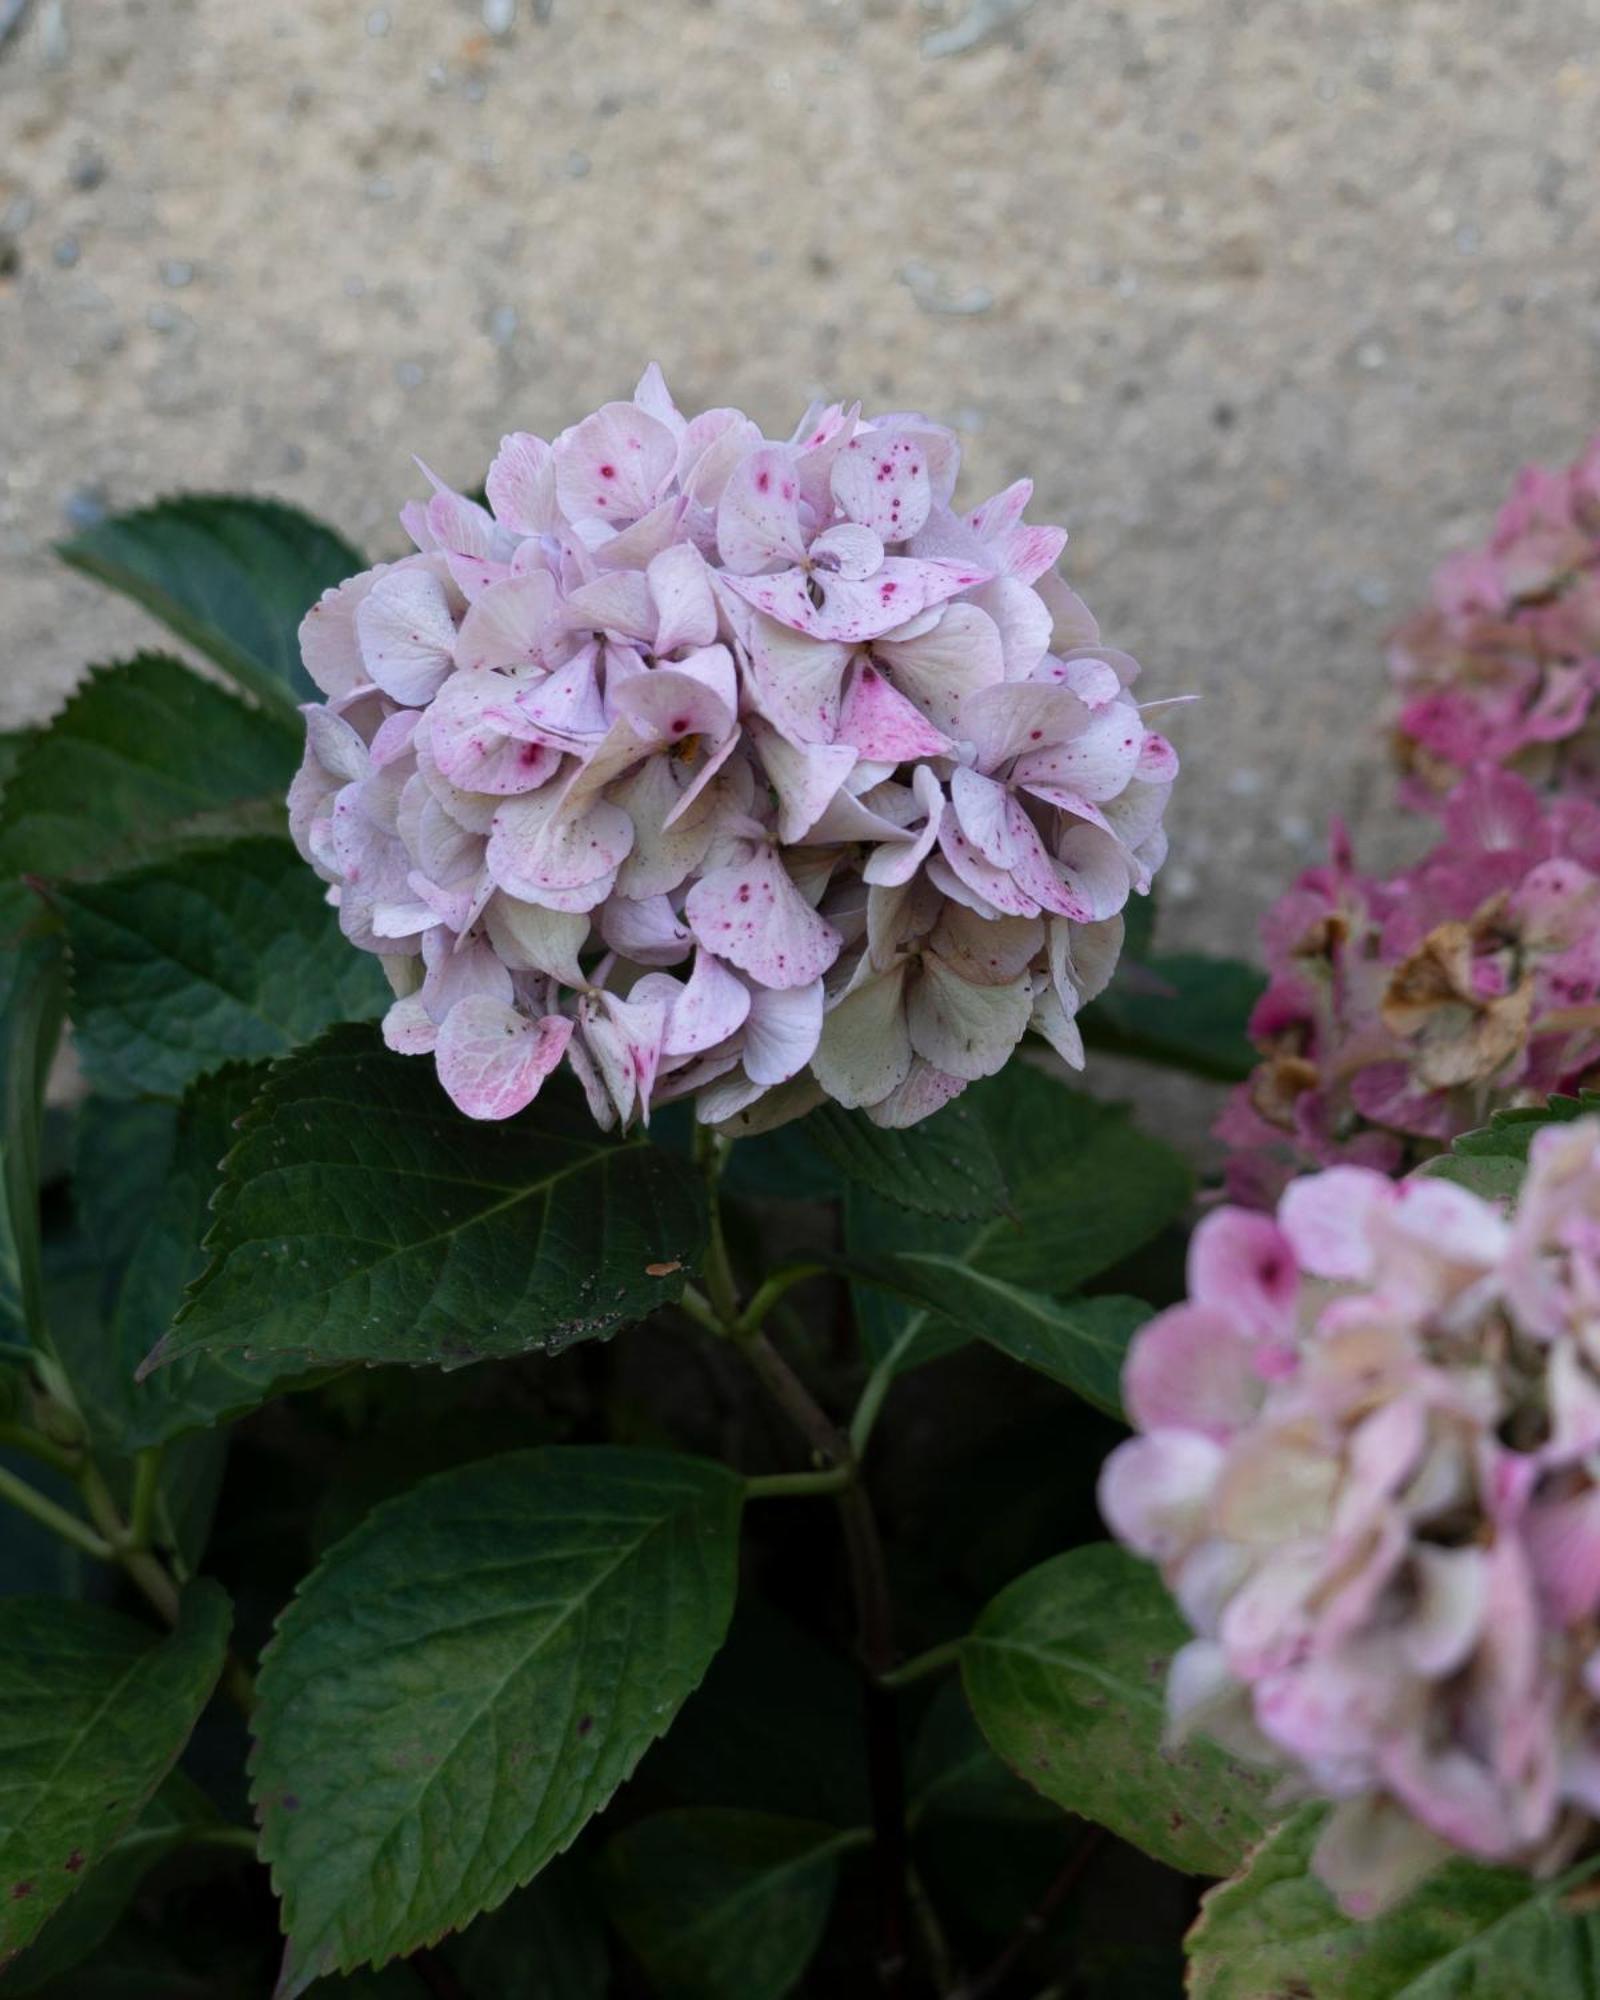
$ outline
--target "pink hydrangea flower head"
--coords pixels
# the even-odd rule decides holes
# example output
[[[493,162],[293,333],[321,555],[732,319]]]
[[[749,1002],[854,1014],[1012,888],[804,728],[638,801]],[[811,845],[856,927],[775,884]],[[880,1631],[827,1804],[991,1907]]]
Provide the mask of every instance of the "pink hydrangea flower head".
[[[1390,667],[1399,703],[1395,736],[1411,803],[1428,806],[1468,768],[1487,763],[1512,767],[1538,782],[1600,794],[1600,458],[1600,436],[1563,472],[1524,468],[1485,546],[1449,557],[1435,575],[1431,604],[1405,623],[1390,642]]]
[[[442,485],[402,514],[415,551],[328,591],[302,624],[303,659],[324,700],[307,708],[307,756],[289,798],[293,838],[327,883],[350,943],[381,956],[397,996],[383,1027],[392,1049],[434,1057],[444,1089],[471,1117],[511,1116],[565,1062],[603,1125],[648,1119],[651,1104],[691,1096],[701,1119],[734,1130],[760,1130],[829,1097],[889,1126],[914,1123],[1002,1064],[1031,1027],[1073,1065],[1083,1062],[1076,1015],[1115,969],[1128,895],[1146,892],[1165,852],[1162,818],[1177,759],[1131,695],[1136,663],[1102,644],[1086,608],[1055,574],[1064,532],[1026,523],[1027,480],[964,513],[954,503],[960,448],[950,431],[919,416],[820,405],[776,442],[731,408],[685,417],[652,367],[630,401],[610,403],[550,441],[518,432],[501,441],[480,505]]]
[[[1202,1729],[1242,1756],[1289,1772],[1288,1791],[1335,1801],[1314,1865],[1354,1915],[1367,1915],[1402,1894],[1449,1850],[1550,1873],[1593,1836],[1600,1809],[1600,1120],[1548,1126],[1534,1137],[1527,1180],[1512,1216],[1443,1179],[1394,1180],[1362,1167],[1340,1166],[1290,1184],[1272,1216],[1225,1208],[1212,1214],[1192,1240],[1189,1301],[1156,1316],[1135,1338],[1124,1373],[1125,1402],[1138,1434],[1111,1454],[1101,1478],[1101,1511],[1117,1536],[1158,1564],[1197,1636],[1174,1659],[1168,1692],[1172,1732]]]
[[[1540,796],[1520,775],[1480,766],[1443,802],[1443,839],[1417,863],[1386,880],[1359,872],[1340,833],[1330,865],[1305,872],[1269,912],[1261,929],[1270,982],[1249,1024],[1262,1061],[1225,1109],[1216,1132],[1230,1148],[1229,1191],[1236,1202],[1269,1206],[1292,1170],[1344,1161],[1392,1173],[1413,1165],[1497,1110],[1577,1089],[1600,1073],[1600,807],[1584,799]]]

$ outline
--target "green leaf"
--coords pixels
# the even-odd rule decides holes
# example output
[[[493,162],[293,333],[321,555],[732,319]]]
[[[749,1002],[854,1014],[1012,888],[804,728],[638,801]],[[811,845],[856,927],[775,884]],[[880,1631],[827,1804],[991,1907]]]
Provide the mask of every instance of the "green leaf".
[[[711,1808],[667,1811],[639,1821],[608,1844],[603,1876],[609,1913],[663,2000],[781,2000],[795,1988],[821,1940],[832,1904],[839,1855],[869,1838],[865,1833],[751,1812]]]
[[[58,552],[69,565],[133,599],[222,668],[246,691],[281,711],[319,695],[299,661],[298,625],[322,591],[366,566],[363,557],[338,534],[288,505],[260,498],[180,496],[105,521],[61,545]]]
[[[1565,1123],[1600,1111],[1600,1092],[1585,1090],[1577,1096],[1553,1096],[1542,1105],[1495,1112],[1489,1124],[1456,1138],[1449,1153],[1430,1160],[1422,1170],[1432,1176],[1452,1181],[1487,1200],[1508,1203],[1516,1198],[1526,1171],[1533,1136],[1550,1124]]]
[[[114,1277],[92,1353],[80,1353],[73,1377],[112,1428],[119,1449],[133,1452],[252,1409],[279,1387],[304,1380],[303,1370],[269,1359],[246,1359],[241,1353],[195,1354],[136,1381],[139,1365],[168,1331],[189,1286],[208,1265],[202,1246],[224,1159],[238,1139],[238,1127],[267,1078],[269,1064],[230,1065],[191,1085],[178,1106],[91,1099],[81,1119],[77,1191],[85,1227]],[[132,1219],[132,1240],[118,1258],[119,1235]],[[128,1153],[118,1174],[107,1167]],[[147,1150],[132,1153],[142,1139]]]
[[[1018,1773],[1058,1806],[1098,1822],[1171,1866],[1197,1873],[1225,1874],[1264,1830],[1265,1778],[1244,1771],[1204,1739],[1170,1751],[1163,1746],[1164,1686],[1169,1657],[1190,1635],[1152,1568],[1119,1549],[1101,1543],[1070,1551],[1020,1577],[986,1606],[963,1650],[963,1679],[974,1714],[992,1746]]]
[[[1323,1812],[1312,1806],[1294,1815],[1257,1847],[1241,1874],[1209,1891],[1186,1945],[1192,1958],[1188,1990],[1195,2000],[1264,2000],[1280,1995],[1299,2000],[1566,2000],[1595,1993],[1595,1965],[1600,1962],[1600,1919],[1592,1887],[1600,1861],[1592,1857],[1564,1875],[1548,1882],[1462,1860],[1447,1864],[1392,1910],[1361,1924],[1343,1916],[1328,1891],[1308,1871]]]
[[[145,653],[130,662],[93,671],[49,727],[33,736],[0,798],[0,874],[57,877],[91,874],[109,865],[123,866],[166,844],[212,835],[227,816],[260,823],[261,832],[282,830],[285,794],[299,758],[299,734],[279,717],[256,711],[170,657]]]
[[[957,1229],[902,1214],[874,1197],[853,1191],[846,1210],[846,1244],[851,1257],[932,1253],[960,1262],[975,1272],[1027,1291],[1068,1299],[1091,1279],[1137,1250],[1186,1208],[1193,1185],[1188,1167],[1171,1148],[1135,1129],[1123,1108],[1087,1097],[1029,1064],[1017,1063],[966,1095],[980,1114],[995,1155],[1003,1162],[1010,1190],[1011,1212]],[[892,1316],[869,1304],[861,1314],[864,1338],[874,1359],[901,1371],[961,1343],[962,1336],[928,1307]]]
[[[226,1165],[207,1248],[212,1259],[160,1356],[251,1350],[259,1359],[325,1366],[353,1360],[450,1364],[564,1346],[601,1335],[676,1298],[705,1238],[702,1183],[640,1136],[618,1139],[598,1132],[566,1080],[553,1080],[522,1115],[497,1124],[470,1121],[450,1105],[427,1062],[389,1053],[371,1030],[345,1026],[273,1070]]]
[[[1150,1316],[1151,1309],[1137,1299],[1113,1295],[1060,1301],[1009,1283],[951,1257],[920,1251],[905,1251],[877,1257],[851,1258],[848,1267],[855,1276],[893,1291],[1068,1388],[1113,1416],[1121,1416],[1120,1381],[1123,1360],[1132,1335]]]
[[[179,1769],[170,1773],[134,1825],[118,1839],[74,1893],[69,1906],[58,1913],[12,1965],[5,1978],[6,1994],[31,1994],[73,1969],[94,1952],[114,1929],[145,1876],[162,1861],[198,1839],[216,1835],[223,1825],[213,1804]]]
[[[322,1562],[284,1614],[260,1670],[252,1792],[290,1937],[282,2000],[290,2000],[320,1974],[407,1953],[493,1907],[570,1843],[628,1775],[703,1675],[726,1630],[734,1602],[742,1481],[722,1467],[689,1458],[588,1446],[520,1452],[445,1473],[382,1506]]]
[[[73,1015],[83,1067],[96,1086],[112,1095],[178,1095],[192,1080],[231,1061],[284,1053],[336,1022],[381,1012],[391,998],[376,959],[346,945],[320,883],[285,840],[245,839],[152,863],[120,875],[61,888],[73,965]]]
[[[1244,1081],[1259,1059],[1246,1031],[1249,1017],[1266,984],[1264,975],[1244,962],[1201,954],[1158,955],[1137,966],[1129,964],[1109,991],[1084,1012],[1081,1025],[1089,1046],[1224,1082]]]
[[[959,1680],[952,1677],[941,1686],[922,1718],[907,1765],[908,1822],[914,1830],[929,1816],[956,1816],[990,1822],[1063,1825],[1058,1812],[999,1758],[980,1730]]]
[[[65,978],[59,938],[46,935],[29,938],[0,954],[0,1172],[0,1336],[47,1347],[41,1276],[39,1197],[43,1094],[61,1025]]]
[[[812,1112],[801,1128],[818,1150],[848,1177],[907,1209],[931,1216],[951,1218],[990,1217],[1007,1205],[1006,1180],[981,1117],[974,1106],[961,1099],[911,1130],[884,1130],[861,1114],[829,1103]]]
[[[155,1641],[146,1629],[99,1607],[53,1599],[9,1599],[0,1623],[0,1968],[10,1961],[136,1820],[178,1757],[220,1674],[231,1616],[226,1597],[214,1584],[200,1583],[185,1591],[180,1626],[170,1638]]]

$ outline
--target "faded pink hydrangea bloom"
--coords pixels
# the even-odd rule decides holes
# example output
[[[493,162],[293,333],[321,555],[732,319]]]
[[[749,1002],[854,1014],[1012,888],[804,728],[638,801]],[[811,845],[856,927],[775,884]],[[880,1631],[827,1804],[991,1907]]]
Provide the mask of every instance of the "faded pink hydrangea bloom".
[[[302,625],[303,659],[327,701],[308,708],[308,754],[290,795],[293,836],[330,887],[347,938],[382,957],[397,996],[383,1027],[392,1049],[433,1054],[443,1086],[469,1116],[503,1118],[526,1104],[563,1059],[575,1070],[602,1125],[647,1118],[651,1103],[692,1095],[702,1120],[734,1130],[760,1130],[829,1097],[891,1127],[914,1123],[1002,1065],[1030,1026],[1074,1066],[1083,1060],[1076,1013],[1112,974],[1129,893],[1145,893],[1165,851],[1161,822],[1177,761],[1130,694],[1136,663],[1099,643],[1095,621],[1055,573],[1064,531],[1026,524],[1027,480],[964,513],[952,506],[960,452],[951,432],[918,416],[813,407],[788,442],[771,442],[732,408],[683,417],[652,367],[629,402],[609,404],[553,440],[508,436],[487,475],[487,509],[442,486],[402,516],[417,552],[330,590]]]
[[[1577,463],[1560,473],[1532,465],[1522,472],[1485,548],[1451,556],[1435,575],[1431,604],[1396,632],[1388,656],[1400,700],[1397,740],[1411,804],[1428,806],[1472,766],[1489,763],[1514,767],[1541,783],[1561,784],[1600,797],[1600,732],[1595,704],[1600,691],[1600,442],[1597,436]]]
[[[1537,1102],[1591,1080],[1600,1068],[1600,805],[1572,798],[1543,799],[1521,777],[1488,767],[1464,780],[1443,807],[1443,839],[1421,862],[1383,881],[1358,871],[1342,829],[1336,829],[1329,864],[1306,872],[1269,912],[1261,929],[1270,979],[1249,1026],[1263,1060],[1225,1109],[1216,1132],[1229,1146],[1228,1191],[1234,1200],[1268,1206],[1294,1170],[1343,1162],[1402,1172],[1503,1107]]]
[[[1116,1535],[1158,1564],[1197,1637],[1174,1657],[1167,1690],[1172,1732],[1202,1730],[1238,1754],[1288,1771],[1283,1794],[1336,1800],[1314,1864],[1353,1915],[1369,1914],[1399,1897],[1448,1850],[1549,1874],[1592,1839],[1600,1809],[1600,1122],[1586,1120],[1538,1132],[1521,1200],[1511,1218],[1458,1186],[1421,1177],[1398,1183],[1365,1168],[1340,1167],[1291,1184],[1273,1217],[1225,1208],[1205,1219],[1190,1244],[1189,1301],[1155,1317],[1134,1340],[1124,1375],[1124,1400],[1139,1435],[1114,1451],[1101,1476],[1101,1509]]]

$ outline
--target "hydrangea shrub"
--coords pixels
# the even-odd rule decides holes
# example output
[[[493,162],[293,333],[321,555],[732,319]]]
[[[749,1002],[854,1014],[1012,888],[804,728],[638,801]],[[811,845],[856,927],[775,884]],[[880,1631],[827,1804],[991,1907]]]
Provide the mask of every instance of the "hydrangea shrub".
[[[153,614],[208,670],[158,650],[93,670],[55,719],[0,744],[0,1508],[0,1970],[19,1994],[588,2000],[1163,1994],[1365,2000],[1398,1991],[1583,1994],[1595,1868],[1593,1476],[1600,1162],[1592,964],[1600,843],[1576,692],[1594,467],[1524,489],[1492,552],[1500,639],[1451,626],[1472,716],[1494,651],[1518,728],[1411,754],[1443,832],[1394,878],[1363,876],[1344,841],[1269,916],[1267,985],[1229,960],[1153,951],[1148,917],[1176,760],[1120,653],[1059,575],[1062,531],[1028,523],[1026,479],[979,503],[959,494],[956,438],[929,418],[822,404],[775,440],[732,408],[684,415],[656,373],[557,436],[503,439],[478,500],[432,478],[381,562],[279,502],[191,495],[104,521],[61,553]],[[1178,1152],[1104,1097],[1101,1049],[1194,1075],[1231,1084],[1229,1187],[1254,1207],[1215,1209]]]

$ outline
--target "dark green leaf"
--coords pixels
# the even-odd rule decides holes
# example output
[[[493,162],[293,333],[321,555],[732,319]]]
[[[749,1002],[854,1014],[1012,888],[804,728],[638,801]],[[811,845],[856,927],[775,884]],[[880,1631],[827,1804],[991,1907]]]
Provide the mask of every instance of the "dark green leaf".
[[[167,499],[139,511],[109,519],[60,546],[59,553],[73,567],[126,594],[220,666],[244,689],[280,710],[319,696],[299,662],[298,625],[322,591],[364,567],[364,558],[339,535],[288,505],[270,500],[195,495]]]
[[[1153,1237],[1187,1205],[1192,1185],[1189,1169],[1172,1149],[1136,1130],[1123,1109],[1085,1096],[1029,1064],[1017,1063],[966,1095],[978,1110],[1009,1183],[1012,1212],[957,1229],[902,1214],[874,1197],[853,1191],[846,1212],[846,1242],[852,1257],[930,1253],[957,1260],[983,1275],[1029,1291],[1065,1298]],[[926,1307],[891,1315],[866,1300],[861,1315],[864,1339],[877,1362],[892,1356],[897,1370],[918,1364],[962,1342],[951,1318],[939,1318]]]
[[[1308,1871],[1323,1812],[1311,1806],[1284,1823],[1251,1855],[1241,1875],[1210,1890],[1188,1942],[1191,1964],[1188,1991],[1197,2000],[1261,2000],[1280,1994],[1298,2000],[1566,2000],[1595,1994],[1595,1967],[1600,1961],[1600,1913],[1594,1906],[1593,1881],[1600,1862],[1591,1857],[1565,1875],[1548,1882],[1462,1860],[1449,1863],[1393,1909],[1362,1924],[1343,1916],[1328,1891]]]
[[[909,1822],[915,1829],[927,1816],[952,1815],[985,1821],[1062,1824],[1058,1812],[998,1757],[979,1729],[960,1681],[953,1676],[942,1685],[924,1715],[911,1751],[907,1773]]]
[[[137,1624],[95,1606],[52,1599],[8,1599],[0,1626],[0,1967],[18,1952],[135,1821],[178,1757],[220,1673],[231,1618],[227,1600],[215,1585],[198,1583],[185,1592],[180,1628],[160,1642]]]
[[[1520,1190],[1534,1136],[1547,1125],[1567,1122],[1600,1111],[1600,1093],[1585,1091],[1577,1096],[1555,1096],[1540,1106],[1497,1111],[1488,1125],[1457,1137],[1449,1153],[1426,1163],[1425,1173],[1453,1181],[1488,1201],[1512,1202]]]
[[[0,793],[9,785],[16,769],[28,752],[39,733],[35,728],[0,732]]]
[[[229,1066],[191,1085],[178,1107],[95,1101],[85,1111],[79,1156],[95,1155],[80,1168],[79,1192],[89,1194],[85,1223],[110,1264],[119,1226],[131,1211],[135,1229],[107,1300],[93,1401],[114,1421],[121,1450],[140,1450],[253,1408],[285,1380],[298,1379],[303,1372],[271,1360],[247,1360],[237,1352],[191,1355],[137,1382],[136,1370],[170,1328],[188,1287],[207,1266],[204,1240],[224,1158],[238,1141],[238,1127],[267,1078],[267,1063]],[[127,1151],[142,1132],[152,1147],[142,1160],[129,1156],[122,1175],[110,1175],[106,1162]],[[168,1122],[159,1132],[152,1111]]]
[[[136,1822],[104,1855],[73,1895],[69,1907],[58,1913],[12,1966],[5,1979],[6,1994],[32,1994],[71,1970],[98,1948],[115,1927],[145,1876],[159,1863],[197,1839],[216,1835],[222,1823],[211,1801],[179,1770],[167,1777]]]
[[[0,799],[0,875],[85,876],[111,865],[122,867],[163,844],[213,835],[229,814],[273,832],[284,824],[284,795],[299,757],[299,733],[277,716],[256,711],[171,658],[147,653],[125,664],[93,671],[49,727],[34,736]]]
[[[369,1017],[383,1010],[390,996],[376,959],[345,944],[319,881],[286,841],[247,838],[143,866],[127,873],[61,889],[73,962],[73,1015],[83,1067],[97,1087],[112,1095],[177,1095],[194,1079],[231,1061],[285,1053],[336,1021]]]
[[[1084,1012],[1081,1025],[1088,1045],[1227,1083],[1248,1077],[1258,1058],[1246,1032],[1249,1017],[1266,984],[1264,975],[1240,961],[1198,954],[1172,954],[1125,967],[1112,988]]]
[[[321,1974],[406,1953],[494,1906],[569,1844],[624,1780],[703,1675],[726,1630],[733,1604],[742,1482],[723,1468],[695,1459],[593,1447],[517,1453],[438,1476],[380,1508],[322,1562],[283,1616],[260,1673],[252,1789],[290,1940],[283,2000]]]
[[[868,1837],[808,1822],[724,1809],[686,1809],[658,1814],[638,1822],[612,1841],[606,1851],[604,1880],[609,1913],[663,2000],[781,2000],[794,1989],[819,1944],[832,1903],[839,1855]]]
[[[828,1103],[810,1114],[801,1128],[819,1150],[848,1177],[905,1208],[923,1214],[946,1218],[990,1217],[1007,1205],[1006,1180],[981,1117],[974,1106],[961,1099],[910,1130],[884,1130],[860,1113]]]
[[[877,1257],[851,1258],[849,1268],[861,1280],[894,1291],[970,1335],[980,1337],[1016,1361],[1040,1371],[1115,1417],[1121,1415],[1120,1380],[1123,1360],[1132,1335],[1151,1313],[1140,1300],[1118,1296],[1083,1297],[1062,1301],[1016,1286],[953,1258],[921,1251],[904,1251]]]
[[[700,1180],[638,1135],[621,1141],[598,1132],[565,1082],[551,1082],[524,1114],[502,1123],[475,1123],[452,1108],[427,1062],[386,1052],[374,1032],[347,1026],[277,1067],[251,1112],[226,1169],[207,1246],[212,1258],[162,1356],[250,1350],[259,1358],[319,1366],[353,1360],[457,1364],[485,1357],[550,1349],[605,1334],[678,1296],[705,1234]]]
[[[1264,1831],[1265,1778],[1245,1772],[1204,1739],[1174,1751],[1163,1747],[1164,1685],[1168,1660],[1189,1633],[1152,1568],[1110,1545],[1089,1545],[1049,1561],[1008,1586],[986,1607],[963,1649],[963,1678],[975,1716],[992,1746],[1019,1774],[1060,1807],[1099,1822],[1169,1865],[1198,1873],[1223,1875]]]
[[[61,946],[57,936],[30,937],[0,954],[0,1337],[44,1347],[47,1343],[41,1288],[39,1194],[43,1093],[61,1025],[64,985]]]

